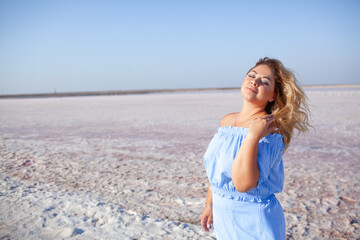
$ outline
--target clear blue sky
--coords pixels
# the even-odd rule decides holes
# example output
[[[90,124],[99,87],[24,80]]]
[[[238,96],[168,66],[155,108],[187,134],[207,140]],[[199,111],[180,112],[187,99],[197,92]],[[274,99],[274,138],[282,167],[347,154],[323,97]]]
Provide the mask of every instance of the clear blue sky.
[[[360,1],[341,0],[313,1],[263,1],[163,0],[121,0],[117,1],[65,0],[57,1],[48,0],[40,1],[0,0],[0,94],[37,93],[58,92],[115,90],[226,87],[239,87],[246,72],[261,57],[267,56],[280,59],[288,67],[294,70],[301,84],[341,84],[360,83]]]

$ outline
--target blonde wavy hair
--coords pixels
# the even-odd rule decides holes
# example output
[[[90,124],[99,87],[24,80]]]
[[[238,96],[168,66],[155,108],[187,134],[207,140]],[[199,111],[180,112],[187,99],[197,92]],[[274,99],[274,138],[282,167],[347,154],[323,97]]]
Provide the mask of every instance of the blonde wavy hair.
[[[260,59],[250,71],[254,68],[260,65],[265,65],[272,69],[275,81],[275,99],[273,102],[269,102],[265,109],[268,114],[272,113],[275,118],[275,123],[283,137],[283,140],[286,150],[293,135],[294,128],[301,132],[307,132],[310,126],[309,119],[310,111],[307,102],[307,98],[304,92],[299,85],[293,73],[288,69],[278,60],[265,57],[265,58]]]

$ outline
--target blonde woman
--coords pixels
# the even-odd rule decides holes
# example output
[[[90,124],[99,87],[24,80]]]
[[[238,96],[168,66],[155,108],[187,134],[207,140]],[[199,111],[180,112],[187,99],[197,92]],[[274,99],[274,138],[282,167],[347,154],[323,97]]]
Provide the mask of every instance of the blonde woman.
[[[205,208],[201,216],[201,225],[205,231],[209,231],[213,223],[217,239],[253,239],[280,240],[285,239],[285,221],[282,207],[276,198],[274,194],[282,191],[284,179],[284,174],[282,158],[283,151],[288,147],[293,133],[294,128],[301,132],[307,131],[309,126],[308,119],[308,110],[305,94],[298,85],[294,75],[277,59],[263,58],[259,60],[256,64],[247,74],[241,86],[241,93],[243,97],[243,105],[240,112],[227,114],[222,120],[217,132],[209,144],[204,156],[205,165],[210,184],[207,194]]]

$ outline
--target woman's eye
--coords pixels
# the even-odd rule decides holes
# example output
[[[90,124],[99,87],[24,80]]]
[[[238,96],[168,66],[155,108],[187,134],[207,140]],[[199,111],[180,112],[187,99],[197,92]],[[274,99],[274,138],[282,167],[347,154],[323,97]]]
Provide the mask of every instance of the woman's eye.
[[[269,82],[265,80],[266,81],[262,81],[263,84],[268,85],[269,85]]]
[[[247,75],[252,78],[254,78],[256,76],[252,74]]]

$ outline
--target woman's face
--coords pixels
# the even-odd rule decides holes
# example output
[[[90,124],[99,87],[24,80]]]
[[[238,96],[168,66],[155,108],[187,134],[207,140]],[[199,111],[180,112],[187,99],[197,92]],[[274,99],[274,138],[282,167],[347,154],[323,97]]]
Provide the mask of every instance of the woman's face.
[[[266,65],[259,65],[249,71],[244,80],[241,87],[241,92],[243,97],[245,101],[248,101],[255,105],[260,106],[265,108],[268,102],[274,101],[275,97],[274,91],[275,87],[275,81],[272,69]]]

